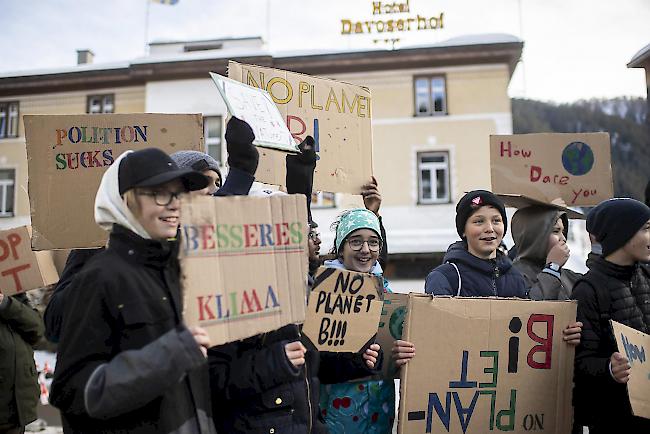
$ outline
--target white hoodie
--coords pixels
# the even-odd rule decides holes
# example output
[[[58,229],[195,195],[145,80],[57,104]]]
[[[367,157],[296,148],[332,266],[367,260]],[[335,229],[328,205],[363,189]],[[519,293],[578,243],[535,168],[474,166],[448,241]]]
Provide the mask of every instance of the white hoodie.
[[[103,175],[102,179],[95,198],[94,213],[96,223],[105,230],[110,232],[112,228],[113,224],[118,224],[142,237],[146,239],[151,239],[151,237],[141,225],[137,219],[128,208],[124,199],[119,192],[119,168],[121,160],[134,151],[128,150],[119,156]]]

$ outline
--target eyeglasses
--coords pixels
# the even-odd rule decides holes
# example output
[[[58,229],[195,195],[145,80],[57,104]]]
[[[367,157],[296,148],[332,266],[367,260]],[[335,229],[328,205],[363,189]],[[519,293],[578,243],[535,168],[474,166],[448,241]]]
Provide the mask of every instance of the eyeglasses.
[[[320,233],[316,231],[310,231],[308,235],[309,239],[313,240],[320,239]]]
[[[184,190],[180,192],[160,191],[138,191],[137,193],[138,195],[147,196],[153,197],[156,204],[160,206],[166,206],[170,204],[174,199],[180,199],[181,195],[185,194]]]
[[[353,251],[360,251],[365,243],[369,244],[368,245],[368,249],[373,252],[376,252],[380,250],[381,244],[380,240],[373,238],[366,240],[359,238],[348,239],[347,242],[348,244]]]

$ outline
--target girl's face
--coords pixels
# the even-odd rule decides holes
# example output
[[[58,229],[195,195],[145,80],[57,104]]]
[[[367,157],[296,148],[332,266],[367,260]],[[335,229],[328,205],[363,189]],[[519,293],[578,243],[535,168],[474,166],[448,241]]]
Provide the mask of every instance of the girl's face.
[[[370,229],[359,229],[349,234],[343,245],[341,251],[343,266],[348,270],[366,273],[370,272],[378,258],[381,245],[380,239],[374,231]]]
[[[504,226],[502,217],[497,209],[489,205],[486,205],[481,207],[472,214],[465,224],[464,234],[466,238],[469,252],[473,255],[482,259],[491,259],[496,257],[496,253],[504,234]]]
[[[650,262],[650,219],[644,225],[623,247],[623,251],[628,255],[632,262]]]
[[[179,197],[186,192],[185,188],[180,180],[175,180],[155,187],[138,188],[136,191],[136,196],[140,210],[134,213],[138,221],[147,232],[152,239],[161,240],[175,237],[179,226],[180,202]]]
[[[549,234],[547,253],[556,245],[562,242],[566,242],[566,239],[564,235],[564,224],[562,218],[558,218],[554,226],[550,235]]]
[[[198,190],[192,192],[193,195],[212,195],[220,188],[222,183],[219,174],[211,169],[208,169],[200,172],[209,179],[209,183],[205,188]]]

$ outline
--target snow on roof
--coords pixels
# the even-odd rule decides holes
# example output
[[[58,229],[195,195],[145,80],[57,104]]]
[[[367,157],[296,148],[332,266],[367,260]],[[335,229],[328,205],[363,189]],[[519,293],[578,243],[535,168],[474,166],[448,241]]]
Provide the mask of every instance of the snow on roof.
[[[642,67],[642,63],[646,61],[650,60],[650,44],[648,44],[634,55],[633,57],[627,65],[629,68],[638,67]]]
[[[128,68],[132,65],[142,65],[160,63],[167,63],[196,60],[225,59],[249,57],[272,56],[276,58],[286,58],[290,57],[369,52],[396,51],[403,49],[432,48],[442,48],[447,47],[522,42],[522,40],[512,35],[506,34],[477,34],[473,35],[466,35],[431,44],[401,46],[395,51],[385,46],[352,48],[348,49],[325,49],[282,51],[273,51],[260,47],[229,47],[216,50],[194,51],[180,53],[151,55],[137,58],[129,61],[111,63],[75,65],[70,67],[8,72],[0,73],[0,78],[18,77],[57,74],[63,74]],[[160,41],[153,44],[160,44],[183,43],[178,41]],[[235,39],[257,39],[253,37],[249,38],[232,38]],[[229,39],[221,39],[225,42]],[[187,41],[188,44],[195,41]]]

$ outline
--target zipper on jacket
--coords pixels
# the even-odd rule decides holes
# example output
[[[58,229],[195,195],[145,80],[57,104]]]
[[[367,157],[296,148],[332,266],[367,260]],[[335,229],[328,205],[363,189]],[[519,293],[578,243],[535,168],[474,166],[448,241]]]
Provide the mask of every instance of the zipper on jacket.
[[[494,295],[496,296],[498,295],[497,292],[496,279],[500,278],[499,277],[499,268],[497,267],[495,267],[492,280],[492,287]]]
[[[311,395],[309,381],[309,375],[306,357],[306,354],[305,356],[305,380],[307,391],[308,404],[309,408],[309,412],[308,433],[311,433],[312,431],[313,411],[311,401]]]

